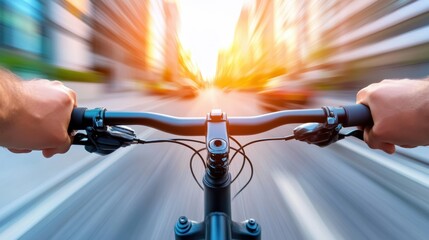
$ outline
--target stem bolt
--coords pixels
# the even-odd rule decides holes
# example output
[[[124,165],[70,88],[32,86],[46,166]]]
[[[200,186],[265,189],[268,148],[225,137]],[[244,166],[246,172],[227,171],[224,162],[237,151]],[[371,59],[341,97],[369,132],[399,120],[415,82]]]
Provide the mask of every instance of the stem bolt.
[[[185,216],[181,216],[178,220],[176,224],[175,229],[176,233],[183,234],[187,233],[191,228],[191,223],[187,217]]]
[[[181,216],[179,219],[179,223],[184,225],[188,223],[188,218],[185,216]]]
[[[251,232],[256,232],[258,230],[259,226],[255,220],[256,219],[249,219],[246,224],[246,228]]]

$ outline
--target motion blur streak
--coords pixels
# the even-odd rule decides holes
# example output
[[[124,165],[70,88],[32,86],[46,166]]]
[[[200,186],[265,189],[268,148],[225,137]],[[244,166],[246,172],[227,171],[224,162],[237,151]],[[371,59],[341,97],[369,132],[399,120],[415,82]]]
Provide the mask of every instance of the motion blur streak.
[[[334,237],[321,218],[318,214],[314,207],[311,203],[303,190],[298,183],[292,178],[287,176],[282,173],[274,173],[273,178],[279,189],[284,199],[290,206],[290,211],[293,213],[296,220],[301,228],[303,233],[307,235],[306,238],[311,239],[340,239],[338,236]]]
[[[80,176],[61,188],[60,191],[53,192],[53,194],[45,199],[40,204],[34,205],[34,208],[30,210],[25,214],[15,219],[14,222],[7,226],[7,230],[0,234],[0,239],[18,239],[36,224],[45,218],[74,194],[79,191],[101,173],[112,166],[126,154],[137,146],[133,146],[125,150],[111,155],[107,159]],[[148,130],[139,136],[139,137],[143,138],[148,136],[154,131]],[[35,202],[35,198],[31,200]]]
[[[429,76],[429,0],[395,0],[210,0],[0,0],[0,65],[13,71],[24,79],[38,78],[59,79],[77,92],[79,105],[89,107],[105,107],[112,110],[156,112],[179,116],[204,116],[213,108],[220,108],[230,116],[246,116],[293,108],[307,108],[353,104],[358,89],[383,79],[422,78]],[[429,217],[429,147],[411,149],[399,148],[394,156],[370,149],[360,141],[347,139],[323,149],[295,141],[256,144],[245,151],[253,161],[255,173],[253,181],[232,203],[232,218],[237,221],[253,217],[262,225],[263,239],[427,239],[429,235],[428,221]],[[199,221],[203,218],[203,193],[193,181],[188,166],[191,152],[178,146],[155,144],[123,149],[110,156],[89,155],[81,146],[73,146],[67,154],[44,159],[39,152],[17,155],[0,148],[0,238],[45,239],[172,239],[174,223],[182,214]],[[290,134],[295,126],[285,126],[260,135],[237,138],[243,143],[262,137],[284,136]],[[238,191],[250,175],[247,165],[243,174],[232,186],[232,193]],[[151,130],[150,139],[177,137]],[[199,181],[204,170],[199,161],[193,162]],[[233,177],[239,171],[241,162],[234,160],[231,167]],[[137,134],[149,131],[146,127],[135,127]]]

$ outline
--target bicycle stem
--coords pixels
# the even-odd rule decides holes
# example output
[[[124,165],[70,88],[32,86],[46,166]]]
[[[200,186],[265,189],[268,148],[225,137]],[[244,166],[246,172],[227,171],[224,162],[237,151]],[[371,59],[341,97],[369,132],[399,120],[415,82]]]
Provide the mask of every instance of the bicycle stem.
[[[227,115],[218,109],[213,109],[207,116],[207,124],[206,145],[208,154],[206,164],[206,173],[203,180],[206,203],[205,201],[205,214],[206,218],[211,212],[222,212],[231,217],[231,196],[230,192],[231,178],[229,171],[229,152],[230,150],[227,126]]]

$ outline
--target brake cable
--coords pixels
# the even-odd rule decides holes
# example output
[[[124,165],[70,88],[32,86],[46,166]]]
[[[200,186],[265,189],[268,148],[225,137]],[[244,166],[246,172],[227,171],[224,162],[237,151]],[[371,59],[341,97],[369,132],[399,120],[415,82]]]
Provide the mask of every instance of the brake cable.
[[[200,152],[206,150],[206,148],[202,148],[200,149],[196,152],[194,152],[190,159],[190,167],[191,173],[193,177],[193,178],[198,185],[201,190],[205,190],[204,189],[197,179],[193,170],[193,165],[192,165],[194,157]],[[202,162],[205,168],[205,166],[206,166],[204,161],[202,161]]]
[[[235,152],[231,158],[230,163],[231,163],[238,153],[242,154],[245,160],[247,160],[249,164],[251,170],[251,174],[246,184],[234,195],[233,200],[246,188],[251,181],[253,177],[253,165],[251,161],[245,153],[244,148],[255,143],[267,141],[277,141],[282,140],[286,141],[294,139],[294,135],[292,135],[285,137],[271,138],[267,138],[255,140],[250,142],[243,145],[239,144],[237,140],[230,136],[230,138],[234,141],[239,145],[239,149],[235,149],[234,148]],[[239,173],[233,180],[234,181],[240,174],[242,169],[241,169]],[[244,163],[242,166],[244,167]]]
[[[245,156],[247,156],[244,150],[244,148],[242,148],[242,146],[240,142],[233,137],[231,136],[228,137],[231,139],[238,145],[239,149],[241,148],[242,149],[243,161],[240,169],[236,176],[232,179],[231,183],[233,183],[239,176],[244,168],[245,164],[246,161]],[[231,164],[233,159],[234,159],[234,157],[230,159],[230,163],[228,164]],[[236,151],[238,150],[233,149]]]
[[[294,135],[290,135],[285,137],[269,138],[265,138],[252,141],[245,144],[236,151],[240,151],[246,147],[255,143],[267,141],[278,141],[282,140],[286,141],[290,140],[295,139]],[[235,152],[232,157],[231,160],[232,161],[235,157],[237,153],[238,152]]]
[[[197,179],[194,172],[192,164],[194,159],[197,154],[205,167],[205,163],[201,153],[203,151],[207,149],[205,148],[198,149],[198,150],[191,146],[180,141],[196,142],[194,143],[206,144],[202,141],[191,139],[183,139],[179,138],[175,139],[169,139],[151,140],[147,140],[135,139],[136,143],[141,144],[162,143],[173,143],[181,145],[187,147],[193,151],[194,152],[190,159],[190,170],[193,177],[193,178],[201,190],[205,190],[204,189]],[[248,184],[250,182],[251,178],[250,179],[243,188],[245,188]],[[231,148],[235,151],[237,151],[237,149],[235,148]],[[252,168],[252,173],[251,177],[253,174],[253,165]],[[248,157],[242,154],[244,153],[241,153],[241,154],[247,158]],[[244,189],[242,189],[238,192],[240,192]],[[236,178],[238,177],[237,175]]]

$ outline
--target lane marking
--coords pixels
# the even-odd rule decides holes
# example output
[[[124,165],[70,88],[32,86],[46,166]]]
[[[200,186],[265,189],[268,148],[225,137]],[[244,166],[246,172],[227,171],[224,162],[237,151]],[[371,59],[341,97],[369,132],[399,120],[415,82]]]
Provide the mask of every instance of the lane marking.
[[[278,172],[274,172],[272,176],[280,192],[298,224],[301,229],[301,231],[306,238],[307,239],[342,239],[338,234],[334,234],[328,227],[313,205],[308,197],[305,192],[297,181],[292,177],[283,173]]]
[[[60,174],[56,175],[49,181],[43,183],[43,184],[24,195],[11,203],[0,209],[0,222],[3,221],[14,213],[18,211],[48,191],[52,188],[83,169],[89,164],[96,160],[96,159],[102,157],[96,154],[92,154],[79,161],[75,164],[69,167]]]
[[[55,192],[52,193],[39,203],[31,207],[28,211],[23,213],[18,219],[8,224],[6,224],[0,233],[0,239],[18,239],[38,223],[44,219],[69,198],[76,193],[102,173],[116,163],[124,156],[133,150],[133,149],[139,145],[132,145],[132,146],[119,150],[103,160],[98,164],[91,168],[87,171],[73,179]],[[143,133],[139,134],[138,138],[144,138],[149,136],[156,131],[152,129],[146,129]]]
[[[344,142],[339,141],[336,144],[353,152],[360,155],[365,158],[372,161],[377,163],[382,166],[408,178],[417,183],[422,185],[427,188],[429,188],[429,175],[416,170],[410,167],[390,159],[381,155],[374,151],[368,151],[368,149],[357,145],[357,144],[350,142]]]

